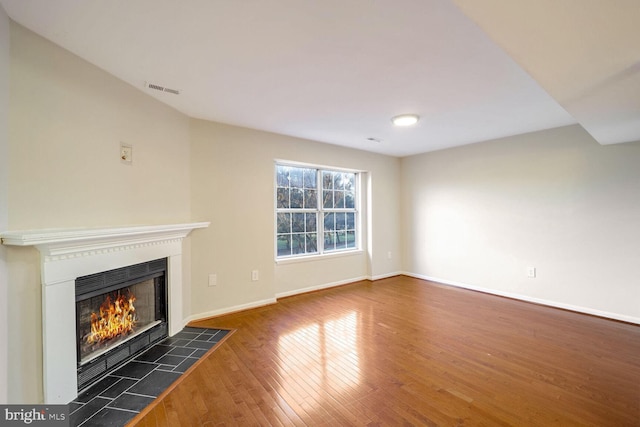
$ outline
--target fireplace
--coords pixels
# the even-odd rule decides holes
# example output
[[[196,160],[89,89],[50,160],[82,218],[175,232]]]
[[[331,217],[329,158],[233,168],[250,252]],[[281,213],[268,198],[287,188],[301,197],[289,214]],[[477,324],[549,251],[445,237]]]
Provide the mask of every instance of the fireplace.
[[[78,372],[78,391],[82,390],[133,357],[167,336],[167,291],[166,280],[167,258],[160,259],[77,278],[75,282],[76,308],[76,341]]]
[[[0,236],[3,245],[34,246],[40,252],[42,288],[42,367],[44,402],[48,404],[66,404],[78,396],[78,355],[76,327],[76,279],[160,259],[166,259],[166,311],[168,335],[172,336],[182,330],[186,322],[183,313],[183,298],[182,241],[192,230],[207,227],[209,222],[196,223],[99,228],[34,230],[3,232]],[[135,343],[137,336],[126,342]]]

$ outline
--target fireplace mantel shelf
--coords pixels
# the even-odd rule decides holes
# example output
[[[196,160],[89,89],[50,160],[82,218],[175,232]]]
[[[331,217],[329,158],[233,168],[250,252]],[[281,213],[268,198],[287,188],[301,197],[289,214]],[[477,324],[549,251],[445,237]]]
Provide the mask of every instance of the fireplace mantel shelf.
[[[87,252],[112,249],[124,246],[143,244],[151,244],[155,242],[173,239],[181,239],[187,236],[192,230],[209,226],[210,222],[199,222],[178,224],[135,226],[104,228],[43,229],[39,230],[11,231],[1,233],[2,244],[17,246],[35,246],[44,255],[48,257],[67,256],[78,256]]]

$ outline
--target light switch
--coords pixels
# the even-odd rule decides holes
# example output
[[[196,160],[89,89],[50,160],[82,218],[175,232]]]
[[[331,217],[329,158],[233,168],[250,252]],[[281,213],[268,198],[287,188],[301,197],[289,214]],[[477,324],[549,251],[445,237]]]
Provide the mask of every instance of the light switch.
[[[121,143],[120,148],[120,156],[121,162],[128,164],[132,164],[132,145],[128,144]]]

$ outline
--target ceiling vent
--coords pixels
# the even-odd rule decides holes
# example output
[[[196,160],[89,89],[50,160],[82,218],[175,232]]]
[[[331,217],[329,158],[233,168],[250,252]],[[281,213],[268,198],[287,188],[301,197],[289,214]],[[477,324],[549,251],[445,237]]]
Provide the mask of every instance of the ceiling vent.
[[[145,82],[145,87],[163,92],[166,92],[178,95],[180,94],[180,91],[176,89],[173,89],[162,86],[156,84]]]

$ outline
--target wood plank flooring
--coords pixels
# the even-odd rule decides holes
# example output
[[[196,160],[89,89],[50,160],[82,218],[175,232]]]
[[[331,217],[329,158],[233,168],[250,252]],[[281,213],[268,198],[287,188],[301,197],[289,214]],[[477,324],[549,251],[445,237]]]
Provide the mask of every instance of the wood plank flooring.
[[[233,328],[237,331],[203,361],[134,425],[141,427],[180,426],[349,426],[416,425],[423,426],[640,426],[640,326],[633,325],[469,291],[402,276],[372,282],[364,281],[336,288],[282,299],[277,304],[198,322],[192,326]]]

